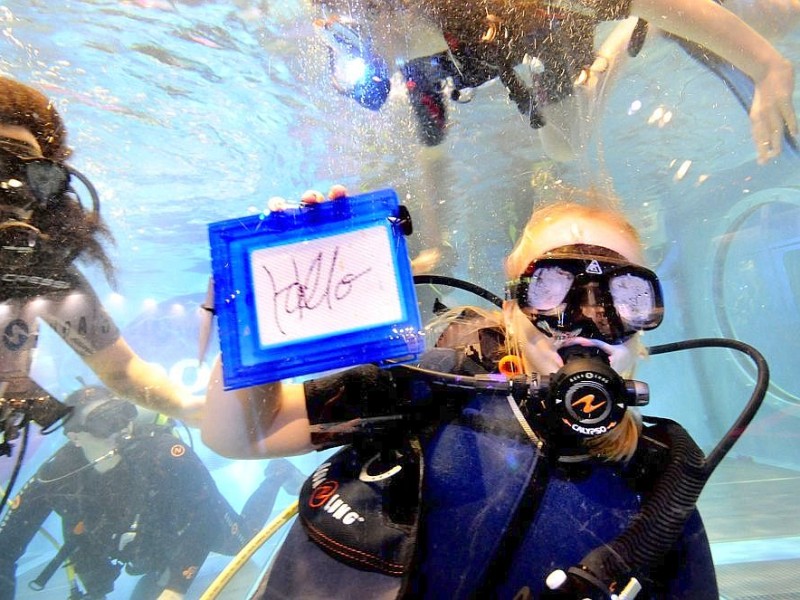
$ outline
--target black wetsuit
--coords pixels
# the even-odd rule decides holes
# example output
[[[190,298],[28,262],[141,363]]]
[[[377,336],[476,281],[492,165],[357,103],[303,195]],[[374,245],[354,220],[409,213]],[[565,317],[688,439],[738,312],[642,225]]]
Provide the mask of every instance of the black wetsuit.
[[[442,80],[450,78],[456,91],[454,97],[458,97],[460,90],[478,86],[492,79],[500,78],[520,111],[529,116],[531,127],[541,127],[545,123],[537,109],[544,105],[557,102],[572,94],[575,79],[595,61],[594,39],[596,26],[601,22],[625,19],[630,15],[630,0],[600,1],[593,0],[525,2],[490,0],[471,2],[447,0],[422,4],[419,9],[439,26],[448,45],[448,51],[435,56],[412,59],[403,67],[412,106],[416,113],[421,141],[428,145],[436,145],[444,139],[445,115],[446,108],[442,94]],[[517,77],[514,68],[521,63],[526,55],[539,60],[542,70],[536,74],[532,89]]]
[[[25,485],[14,500],[0,527],[0,600],[14,598],[16,563],[48,516],[54,511],[62,518],[65,559],[70,561],[90,597],[101,597],[113,590],[115,580],[123,567],[132,575],[148,575],[152,582],[159,581],[159,586],[185,593],[210,551],[228,554],[237,552],[262,523],[247,523],[233,510],[217,488],[209,472],[194,452],[164,428],[154,428],[145,435],[140,434],[120,444],[120,463],[103,474],[90,466],[81,449],[69,443],[54,454]]]

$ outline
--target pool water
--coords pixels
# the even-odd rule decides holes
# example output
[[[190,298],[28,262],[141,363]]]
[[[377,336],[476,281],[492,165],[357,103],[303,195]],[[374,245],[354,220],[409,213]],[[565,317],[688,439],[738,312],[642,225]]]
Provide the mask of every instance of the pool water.
[[[496,81],[479,88],[469,104],[450,103],[446,142],[432,149],[418,143],[408,99],[397,84],[384,108],[373,113],[331,90],[326,52],[312,28],[315,11],[303,1],[23,0],[0,3],[0,73],[33,85],[54,99],[67,124],[74,154],[70,162],[93,181],[117,242],[112,252],[120,284],[113,290],[97,271],[86,270],[129,342],[145,359],[159,363],[178,381],[201,392],[208,378],[208,366],[198,366],[199,311],[210,274],[208,223],[261,212],[273,195],[296,199],[304,190],[344,183],[352,193],[393,187],[410,209],[419,233],[408,240],[412,254],[443,238],[454,248],[443,270],[502,295],[503,275],[499,266],[534,204],[547,200],[558,180],[615,191],[645,237],[648,255],[665,287],[667,314],[662,327],[645,335],[647,345],[700,337],[734,337],[758,347],[770,364],[773,385],[759,414],[709,484],[701,499],[726,598],[799,597],[800,527],[790,506],[800,487],[800,389],[794,377],[800,345],[800,156],[787,154],[764,166],[756,166],[747,116],[723,83],[668,40],[653,38],[624,67],[585,155],[574,163],[556,164],[545,157],[539,140]],[[636,375],[651,385],[649,412],[679,420],[707,451],[724,435],[755,386],[751,362],[728,350],[703,350],[651,357]],[[44,330],[33,376],[59,398],[94,377],[52,332]],[[238,510],[259,482],[267,462],[229,462],[203,447],[195,431],[192,442],[230,503]],[[22,482],[64,441],[60,434],[33,441],[21,473]],[[55,551],[49,541],[36,538],[19,569],[21,579],[35,576]],[[212,555],[187,597],[196,598],[229,559]],[[34,593],[19,584],[17,598],[64,597],[65,579],[59,574],[45,591]],[[258,554],[247,579],[221,597],[241,598],[275,545]],[[800,31],[791,31],[775,43],[788,58],[800,62]],[[796,576],[759,581],[757,573],[780,567]],[[303,472],[311,473],[320,455],[292,459]],[[111,598],[128,598],[132,582],[123,576]],[[11,458],[0,458],[4,481],[10,472]],[[293,499],[281,492],[275,514]],[[58,521],[51,519],[45,528],[58,533]],[[208,356],[218,350],[215,333]]]

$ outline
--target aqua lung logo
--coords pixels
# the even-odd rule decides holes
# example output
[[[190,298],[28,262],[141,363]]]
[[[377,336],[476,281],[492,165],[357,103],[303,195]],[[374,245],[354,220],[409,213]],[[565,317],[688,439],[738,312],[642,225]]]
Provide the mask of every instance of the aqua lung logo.
[[[23,348],[30,338],[30,332],[28,324],[24,321],[19,319],[15,319],[8,323],[3,332],[3,343],[6,348],[12,351],[17,351]]]
[[[597,260],[592,260],[586,268],[584,272],[597,275],[602,275],[603,273],[602,267],[600,265]]]
[[[331,463],[327,462],[320,465],[314,473],[311,481],[312,493],[308,502],[309,507],[315,509],[322,509],[334,519],[345,525],[351,525],[357,522],[364,522],[365,520],[359,513],[352,508],[338,492],[339,486],[338,482],[330,479],[326,479]]]
[[[583,372],[574,375],[569,378],[569,387],[564,397],[564,403],[568,417],[563,422],[574,431],[586,436],[594,436],[603,434],[616,425],[616,423],[605,423],[614,407],[606,389],[611,380],[599,373]]]

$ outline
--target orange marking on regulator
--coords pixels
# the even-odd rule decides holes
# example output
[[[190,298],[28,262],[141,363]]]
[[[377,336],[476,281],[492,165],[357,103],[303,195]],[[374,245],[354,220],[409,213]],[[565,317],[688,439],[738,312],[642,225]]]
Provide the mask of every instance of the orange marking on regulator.
[[[498,362],[498,368],[500,373],[508,377],[519,375],[522,371],[522,365],[519,357],[511,355],[506,355]]]

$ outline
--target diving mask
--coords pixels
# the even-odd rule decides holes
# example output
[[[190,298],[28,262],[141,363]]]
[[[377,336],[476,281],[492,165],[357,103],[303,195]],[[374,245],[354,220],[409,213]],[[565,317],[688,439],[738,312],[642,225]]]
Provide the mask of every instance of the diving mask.
[[[0,136],[0,250],[11,251],[17,256],[32,253],[40,241],[48,236],[35,226],[34,213],[58,208],[65,198],[72,198],[81,204],[83,210],[88,210],[83,204],[80,196],[72,187],[73,181],[78,180],[88,192],[92,202],[91,210],[96,216],[99,212],[99,198],[96,190],[86,176],[68,165],[35,155],[30,145],[15,139]]]
[[[655,329],[663,320],[663,303],[661,287],[656,274],[650,270],[630,262],[621,255],[604,247],[579,244],[557,248],[530,263],[519,279],[509,283],[506,290],[506,297],[514,300],[537,328],[548,336],[560,339],[579,337],[598,339],[610,344],[622,344],[638,331]]]
[[[0,145],[0,189],[12,197],[12,204],[32,209],[32,203],[37,203],[41,206],[48,207],[59,201],[69,188],[70,178],[70,170],[66,165],[44,158],[37,158],[22,157]],[[4,195],[0,197],[0,203],[6,203]]]

